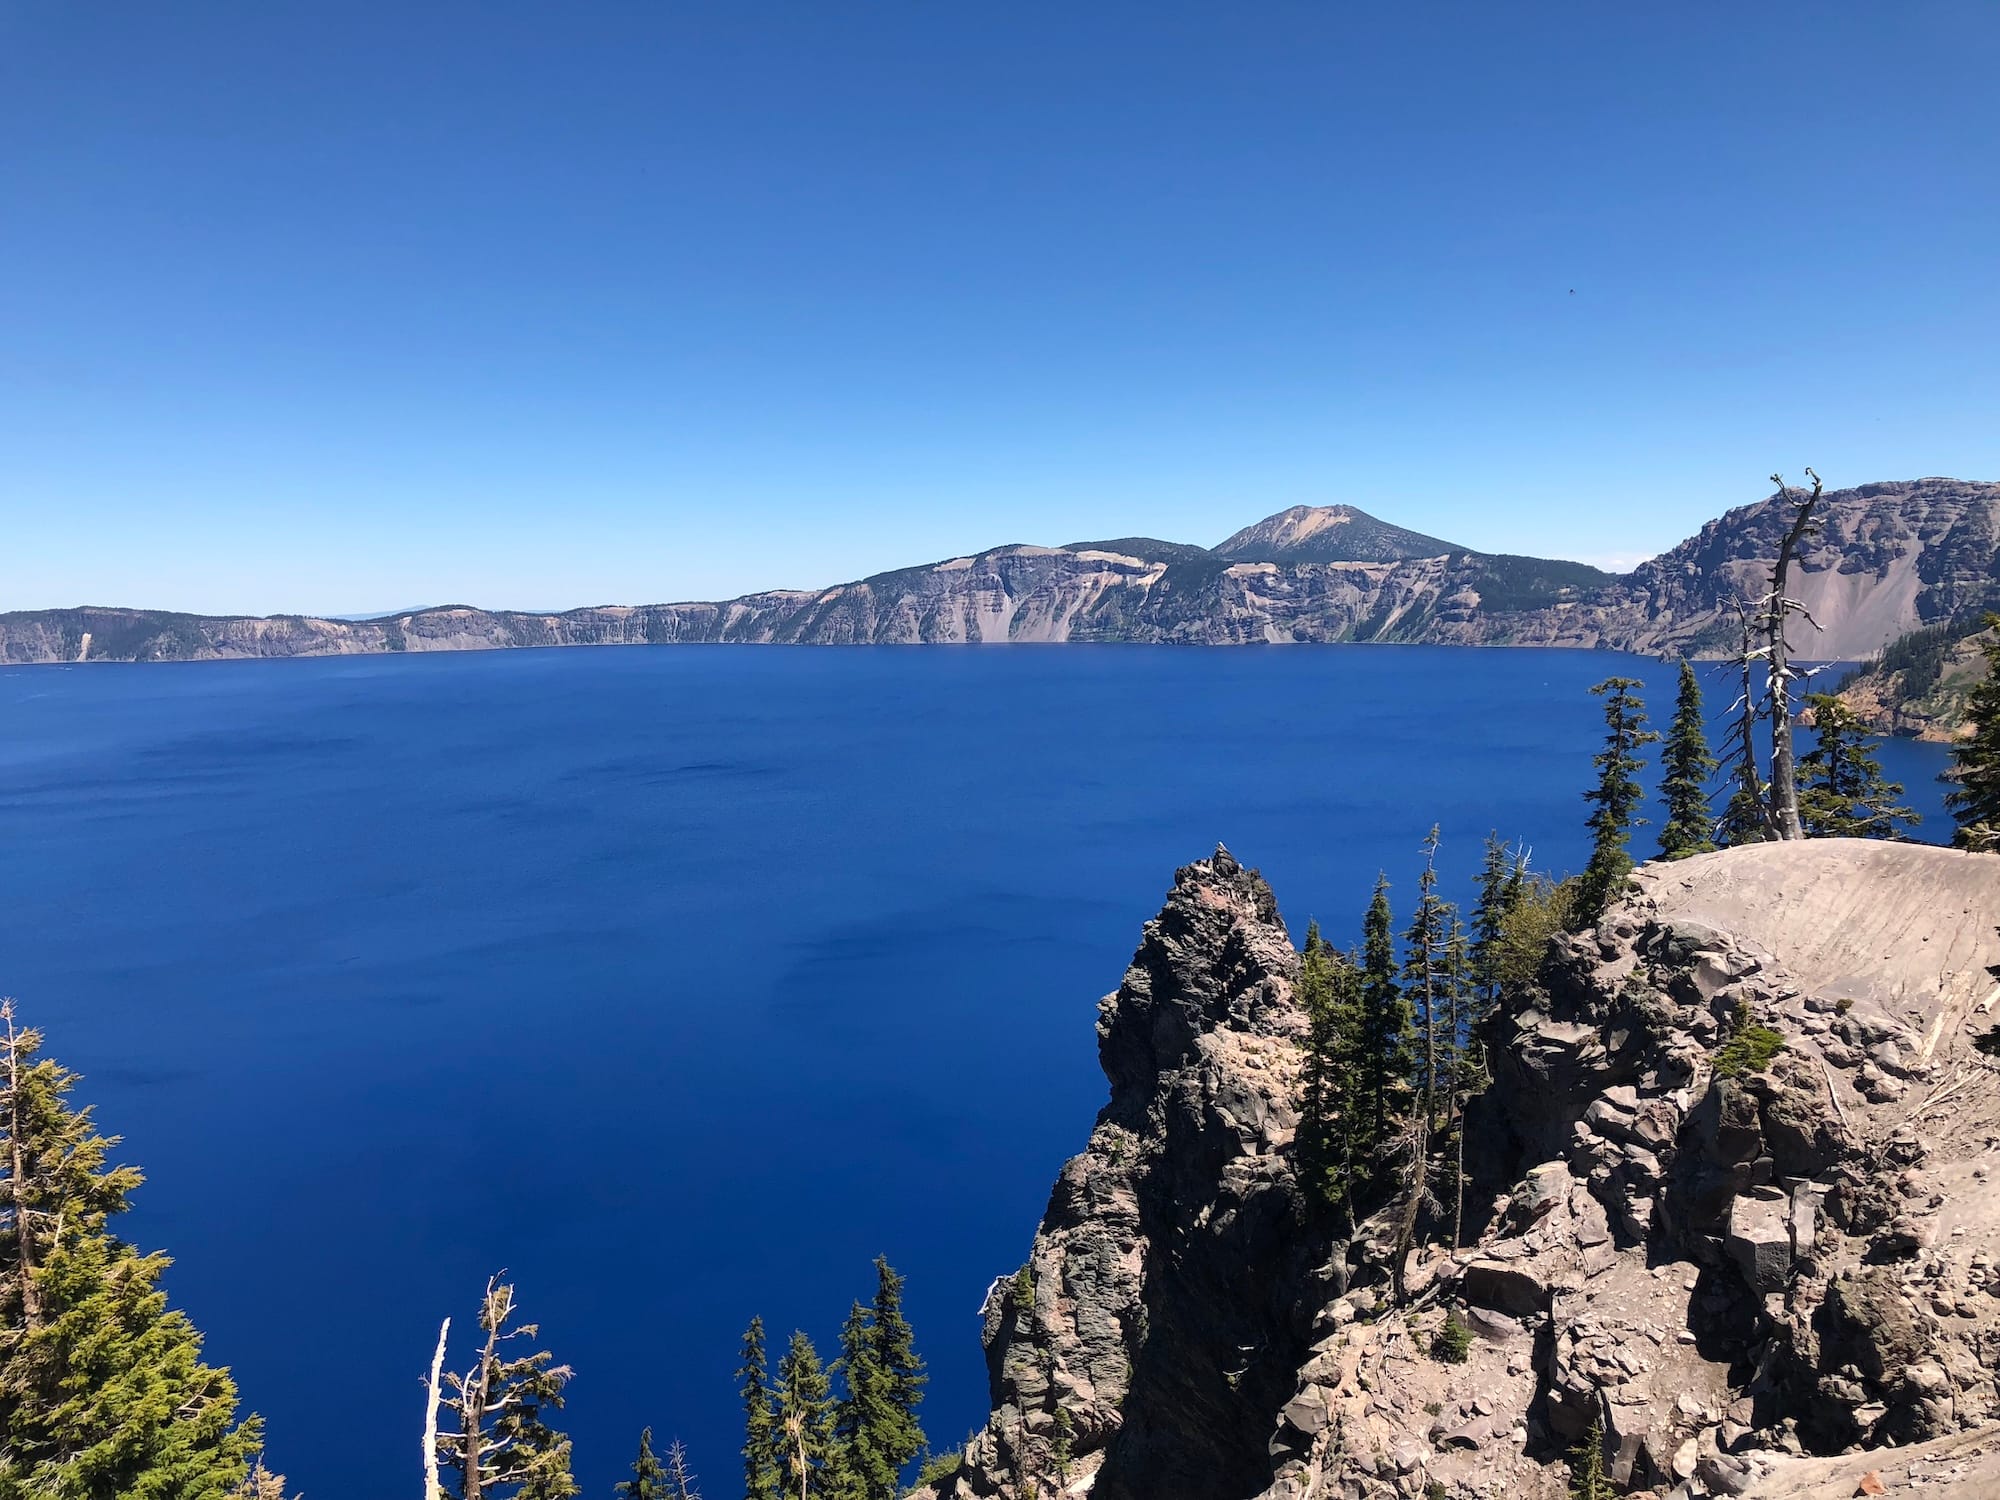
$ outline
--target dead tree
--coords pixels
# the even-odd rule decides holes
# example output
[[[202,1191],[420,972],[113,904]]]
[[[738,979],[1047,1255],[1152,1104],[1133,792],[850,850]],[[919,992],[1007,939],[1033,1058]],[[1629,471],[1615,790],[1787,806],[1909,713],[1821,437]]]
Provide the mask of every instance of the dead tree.
[[[555,1365],[546,1351],[508,1357],[502,1347],[518,1339],[534,1339],[539,1329],[532,1323],[510,1325],[515,1312],[514,1289],[496,1276],[489,1278],[478,1323],[485,1336],[476,1363],[466,1373],[445,1375],[443,1383],[450,1393],[440,1404],[458,1416],[458,1432],[437,1434],[435,1451],[440,1466],[454,1473],[458,1481],[457,1500],[497,1500],[500,1495],[517,1495],[522,1500],[564,1500],[578,1492],[570,1473],[570,1439],[548,1426],[545,1413],[563,1406],[563,1390],[572,1374],[570,1367]]]
[[[1755,683],[1755,667],[1764,657],[1767,649],[1756,644],[1756,626],[1749,608],[1739,601],[1735,605],[1739,617],[1740,647],[1736,662],[1741,672],[1741,690],[1730,710],[1733,721],[1722,758],[1736,787],[1718,822],[1717,831],[1723,843],[1731,845],[1768,840],[1776,836],[1764,781],[1760,773],[1757,746],[1757,725],[1761,715],[1760,696]]]
[[[1792,490],[1778,473],[1770,477],[1778,487],[1778,498],[1795,507],[1770,575],[1770,589],[1764,604],[1768,707],[1772,738],[1770,811],[1776,837],[1786,840],[1803,839],[1804,832],[1800,815],[1792,734],[1791,680],[1797,675],[1790,665],[1786,628],[1788,617],[1797,613],[1818,629],[1802,603],[1787,596],[1789,571],[1800,544],[1812,531],[1814,512],[1823,492],[1823,483],[1809,466],[1805,471],[1812,485],[1809,495]]]
[[[442,1373],[451,1319],[443,1319],[427,1383],[427,1401],[423,1440],[425,1480],[424,1500],[440,1500],[439,1467],[438,1416],[443,1387]]]

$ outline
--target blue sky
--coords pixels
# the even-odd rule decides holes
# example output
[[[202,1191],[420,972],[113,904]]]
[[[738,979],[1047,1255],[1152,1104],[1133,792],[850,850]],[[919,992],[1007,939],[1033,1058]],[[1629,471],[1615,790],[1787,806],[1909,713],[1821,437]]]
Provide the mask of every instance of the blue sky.
[[[1614,561],[1646,556],[1810,462],[1834,484],[1935,473],[1999,479],[2000,8],[1991,4],[1509,5],[798,3],[339,3],[122,5],[0,0],[0,609],[101,601],[209,610],[360,610],[448,600],[533,607],[726,595],[759,586],[819,584],[1001,542],[1145,533],[1206,543],[1287,504],[1344,502],[1473,546]]]

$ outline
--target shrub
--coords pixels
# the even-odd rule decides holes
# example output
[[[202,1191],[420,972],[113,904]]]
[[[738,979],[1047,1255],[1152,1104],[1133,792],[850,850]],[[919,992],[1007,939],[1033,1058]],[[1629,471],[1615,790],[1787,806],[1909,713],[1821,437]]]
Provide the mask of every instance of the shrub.
[[[1728,1038],[1714,1056],[1714,1071],[1718,1077],[1733,1078],[1763,1072],[1786,1046],[1786,1039],[1782,1033],[1756,1022],[1747,1000],[1739,1000],[1736,1007],[1734,1025]]]
[[[1024,1265],[1016,1274],[1012,1281],[1011,1298],[1012,1306],[1016,1312],[1025,1315],[1033,1312],[1035,1285],[1031,1267]]]
[[[1452,1311],[1447,1316],[1434,1338],[1430,1350],[1433,1359],[1445,1364],[1463,1364],[1468,1360],[1473,1338],[1471,1327],[1459,1313]]]

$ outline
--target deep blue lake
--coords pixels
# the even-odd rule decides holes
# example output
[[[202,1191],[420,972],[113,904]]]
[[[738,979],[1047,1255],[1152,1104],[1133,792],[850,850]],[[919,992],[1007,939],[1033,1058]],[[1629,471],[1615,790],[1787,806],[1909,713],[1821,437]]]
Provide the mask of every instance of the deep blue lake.
[[[1585,787],[1602,720],[1587,685],[1616,671],[1646,678],[1656,722],[1671,711],[1673,668],[1609,653],[1413,648],[1185,649],[1120,646],[999,650],[680,647],[0,671],[0,979],[149,1177],[124,1232],[176,1257],[167,1284],[267,1421],[271,1458],[311,1500],[409,1493],[417,1481],[422,1376],[442,1315],[466,1334],[486,1274],[505,1266],[549,1347],[577,1369],[567,1418],[586,1495],[607,1496],[645,1425],[685,1439],[710,1495],[737,1493],[736,1340],[751,1315],[811,1332],[825,1351],[881,1252],[909,1277],[909,1308],[933,1376],[926,1423],[938,1447],[953,1446],[986,1411],[977,1314],[988,1281],[1020,1264],[1060,1163],[1081,1146],[1104,1093],[1091,1026],[1179,865],[1226,844],[1269,876],[1295,932],[1315,916],[1344,943],[1385,866],[1403,918],[1427,827],[1442,823],[1447,881],[1462,896],[1489,828],[1526,841],[1544,869],[1581,865]],[[1893,742],[1882,753],[1941,840],[1938,748]],[[331,1401],[350,1440],[321,1441]]]

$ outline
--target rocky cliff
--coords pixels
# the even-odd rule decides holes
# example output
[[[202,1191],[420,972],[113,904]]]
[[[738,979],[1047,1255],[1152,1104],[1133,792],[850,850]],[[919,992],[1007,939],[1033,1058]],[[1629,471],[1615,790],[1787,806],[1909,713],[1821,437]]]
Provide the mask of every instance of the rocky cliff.
[[[88,608],[0,613],[0,661],[149,660],[685,642],[864,644],[1106,641],[1205,644],[1362,641],[1612,648],[1655,653],[1720,653],[1734,644],[1734,601],[1757,596],[1786,512],[1772,499],[1727,513],[1688,541],[1623,577],[1571,562],[1471,552],[1379,521],[1349,507],[1296,507],[1238,533],[1215,550],[1142,538],[1059,547],[1009,546],[818,590],[764,592],[718,603],[604,606],[548,615],[447,606],[365,621],[199,616],[130,609]],[[1828,493],[1822,531],[1802,557],[1794,588],[1823,628],[1798,643],[1806,657],[1852,659],[1873,653],[1891,637],[2000,595],[2000,485],[1929,478]]]
[[[1834,840],[1745,848],[1647,868],[1594,932],[1555,939],[1537,981],[1487,1023],[1493,1081],[1471,1110],[1473,1228],[1454,1251],[1433,1224],[1407,1266],[1408,1304],[1391,1305],[1387,1214],[1342,1241],[1307,1228],[1289,1161],[1299,1090],[1296,959],[1267,886],[1225,853],[1182,870],[1118,991],[1102,1003],[1098,1036],[1112,1095],[1084,1152],[1063,1168],[1025,1268],[995,1282],[985,1314],[994,1414],[931,1497],[1056,1495],[1357,1500],[1560,1500],[1590,1442],[1619,1492],[1773,1499],[1908,1491],[1968,1500],[2000,1495],[2000,1066],[1977,1045],[2000,1024],[2000,858],[1911,845]],[[1432,1357],[1445,1319],[1462,1319],[1474,1337],[1463,1364]]]

